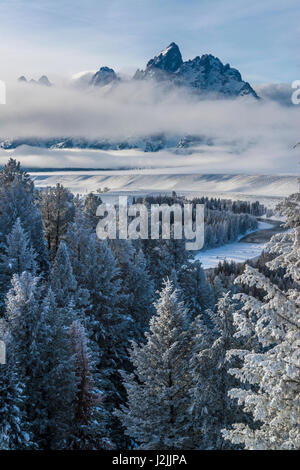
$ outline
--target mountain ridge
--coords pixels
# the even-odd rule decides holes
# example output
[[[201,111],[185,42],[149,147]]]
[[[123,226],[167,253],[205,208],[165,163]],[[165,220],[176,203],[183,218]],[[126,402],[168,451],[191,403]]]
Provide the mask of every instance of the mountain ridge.
[[[230,97],[234,97],[250,95],[257,99],[259,98],[255,91],[248,82],[243,81],[240,72],[236,69],[231,67],[228,63],[224,65],[218,58],[210,54],[205,54],[201,56],[197,56],[191,60],[183,61],[180,50],[176,43],[172,42],[167,48],[148,62],[145,70],[138,70],[134,76],[135,80],[154,79],[160,81],[169,81],[178,86],[184,86],[202,93],[213,93]]]
[[[154,80],[158,82],[165,82],[177,87],[183,87],[189,89],[203,98],[206,94],[210,98],[235,98],[249,96],[258,99],[260,98],[248,82],[244,81],[239,70],[231,67],[228,63],[224,65],[220,59],[210,54],[206,54],[184,61],[180,50],[178,46],[175,42],[171,42],[167,47],[148,61],[145,70],[137,70],[131,80]],[[124,80],[116,73],[114,69],[107,66],[102,66],[95,73],[87,72],[84,74],[79,74],[81,78],[74,79],[74,83],[80,85],[100,87],[121,83]],[[18,80],[19,82],[37,84],[48,86],[53,85],[45,74],[37,81],[32,79],[28,82],[23,74]],[[84,80],[86,74],[87,80]]]

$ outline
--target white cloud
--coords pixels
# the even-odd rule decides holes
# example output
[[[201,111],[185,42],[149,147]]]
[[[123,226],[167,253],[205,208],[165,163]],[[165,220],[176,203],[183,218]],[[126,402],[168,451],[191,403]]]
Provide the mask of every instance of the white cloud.
[[[256,86],[255,89],[259,96],[260,96],[266,100],[274,101],[279,103],[285,106],[294,106],[291,99],[293,90],[291,84],[281,83],[278,84],[274,83],[269,84],[265,84]]]
[[[148,154],[138,151],[108,152],[81,150],[76,152],[67,150],[46,150],[29,147],[18,148],[13,153],[27,166],[51,167],[110,168],[122,167],[133,168],[153,168],[170,167],[188,171],[215,172],[284,172],[298,172],[299,150],[292,150],[294,143],[299,141],[298,108],[294,106],[289,108],[270,101],[239,100],[231,101],[200,101],[183,90],[166,90],[157,85],[144,82],[128,82],[112,88],[82,90],[58,87],[47,88],[26,85],[8,86],[7,105],[1,107],[0,120],[1,138],[34,137],[40,138],[65,137],[79,137],[120,140],[134,137],[139,138],[163,132],[170,138],[187,135],[200,135],[212,138],[215,143],[213,147],[203,145],[197,148],[193,155],[178,155],[166,150],[158,153]],[[3,149],[0,155],[0,164],[4,163],[9,154]]]

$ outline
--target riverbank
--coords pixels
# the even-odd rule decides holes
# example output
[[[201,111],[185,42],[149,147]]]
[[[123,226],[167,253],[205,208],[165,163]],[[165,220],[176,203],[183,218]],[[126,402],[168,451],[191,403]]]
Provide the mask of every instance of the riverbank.
[[[240,239],[240,243],[266,243],[277,233],[282,233],[287,229],[283,226],[283,222],[281,221],[270,219],[257,219],[261,222],[264,222],[272,226],[268,228],[262,228],[252,233],[248,234]]]
[[[276,233],[284,231],[285,229],[281,227],[282,221],[267,219],[259,219],[259,224],[257,230],[245,236],[233,243],[199,252],[195,255],[195,260],[200,260],[204,269],[209,269],[217,267],[218,264],[225,261],[239,263],[243,263],[248,260],[256,258],[261,254],[266,244]]]

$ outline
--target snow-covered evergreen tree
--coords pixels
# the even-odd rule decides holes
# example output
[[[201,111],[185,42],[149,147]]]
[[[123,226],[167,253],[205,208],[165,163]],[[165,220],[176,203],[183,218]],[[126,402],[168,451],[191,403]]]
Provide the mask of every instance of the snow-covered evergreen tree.
[[[37,266],[36,259],[36,255],[30,244],[30,242],[28,234],[24,232],[19,218],[18,217],[13,227],[11,233],[7,236],[3,254],[0,253],[0,265],[1,269],[0,280],[0,289],[1,287],[0,301],[3,309],[3,307],[5,296],[10,286],[10,279],[14,273],[20,274],[24,271],[28,271],[34,274],[36,273]]]
[[[286,275],[291,277],[295,284],[295,288],[282,290],[256,269],[247,266],[244,273],[235,281],[243,284],[261,289],[265,294],[262,300],[243,294],[239,296],[243,303],[243,308],[235,314],[235,320],[238,330],[240,336],[252,334],[256,337],[261,347],[259,351],[243,352],[243,367],[233,369],[232,373],[239,379],[252,385],[251,391],[235,387],[230,393],[246,411],[252,414],[257,424],[255,429],[240,423],[236,423],[233,428],[224,431],[224,436],[232,442],[244,444],[246,449],[300,449],[300,381],[299,377],[300,363],[299,347],[300,343],[300,272],[299,268],[300,252],[300,193],[292,196],[281,205],[282,212],[287,218],[287,225],[292,230],[282,235],[276,235],[271,241],[268,249],[277,257],[267,265],[273,270],[283,266],[286,271]]]
[[[123,314],[129,319],[128,337],[137,341],[141,341],[144,337],[144,332],[149,326],[149,321],[155,312],[153,303],[155,299],[154,284],[149,273],[145,257],[141,249],[137,250],[130,240],[113,240],[110,244],[118,262],[120,268],[121,284],[120,294],[121,303],[120,307]]]
[[[71,302],[75,303],[75,298],[77,295],[77,282],[74,275],[70,259],[68,247],[64,241],[61,241],[57,252],[54,261],[54,265],[50,274],[50,281],[51,287],[55,294],[57,305],[60,307],[67,306]]]
[[[71,226],[66,236],[66,240],[69,250],[73,271],[78,284],[88,290],[90,298],[90,304],[88,309],[86,309],[86,323],[84,326],[89,328],[89,336],[99,346],[99,354],[103,354],[106,349],[109,356],[115,353],[114,349],[118,350],[118,343],[125,319],[121,316],[119,307],[120,305],[120,273],[114,256],[106,241],[99,241],[94,230],[87,228],[84,219],[79,213]]]
[[[49,263],[47,250],[43,233],[43,226],[40,208],[36,200],[33,183],[27,173],[20,168],[20,164],[11,158],[8,163],[0,172],[0,246],[5,245],[7,236],[12,230],[17,218],[19,218],[23,229],[28,236],[30,245],[37,255],[37,262],[39,271],[46,272],[49,267]]]
[[[51,289],[44,299],[41,298],[42,289],[38,279],[26,271],[19,275],[15,274],[12,279],[12,289],[7,293],[6,312],[6,317],[11,338],[13,361],[17,368],[19,378],[24,387],[24,408],[34,441],[40,449],[60,449],[66,447],[66,443],[72,427],[72,403],[75,395],[76,387],[75,375],[72,366],[72,357],[68,332],[66,327],[74,319],[70,310],[58,309]]]
[[[228,292],[218,302],[216,312],[210,312],[212,329],[201,315],[195,319],[192,329],[195,333],[191,367],[193,372],[194,384],[192,391],[193,401],[192,412],[194,419],[195,434],[199,436],[197,448],[202,450],[235,448],[232,444],[224,441],[221,430],[237,420],[246,423],[250,421],[248,417],[227,394],[233,386],[239,385],[239,381],[231,376],[227,371],[233,366],[239,365],[239,360],[235,357],[229,359],[228,352],[233,349],[238,350],[242,347],[246,348],[246,340],[243,342],[234,336],[236,331],[233,321],[233,316],[237,308],[237,303],[232,301]]]
[[[149,329],[149,322],[155,311],[153,303],[155,299],[154,283],[151,278],[145,257],[141,249],[135,255],[134,264],[133,262],[132,270],[128,272],[127,282],[128,284],[128,289],[131,285],[131,315],[136,325],[137,336],[138,334],[141,338],[145,330]]]
[[[25,271],[21,275],[15,274],[12,278],[12,287],[7,295],[6,306],[6,318],[11,338],[12,352],[12,359],[17,367],[19,379],[24,385],[24,396],[25,394],[24,408],[35,442],[40,431],[40,427],[44,426],[47,418],[46,408],[46,404],[42,395],[41,385],[41,381],[44,374],[44,357],[42,343],[48,335],[43,331],[44,327],[41,317],[39,306],[38,279],[31,274]]]
[[[183,264],[187,262],[190,256],[189,252],[185,248],[185,244],[184,240],[176,240],[172,239],[168,240],[142,240],[142,248],[147,261],[151,277],[154,282],[156,290],[160,290],[162,286],[163,281],[170,277],[172,272],[180,269]]]
[[[54,260],[57,251],[60,243],[68,228],[69,223],[74,219],[75,209],[72,193],[69,190],[58,183],[55,187],[50,187],[40,192],[40,202],[43,219],[44,228],[48,249],[51,255],[51,259]]]
[[[121,334],[123,331],[125,318],[122,318],[120,311],[120,301],[119,297],[120,289],[120,285],[119,270],[113,254],[106,241],[99,241],[95,233],[91,230],[79,225],[75,222],[70,228],[66,238],[68,244],[73,270],[79,286],[83,286],[89,293],[90,302],[89,307],[86,311],[86,322],[85,326],[89,328],[89,336],[98,346],[99,356],[97,364],[105,368],[105,362],[110,363],[110,357],[114,357],[120,349],[120,344]],[[103,361],[100,361],[100,355],[104,355]]]
[[[96,367],[100,377],[100,384],[105,396],[105,405],[110,412],[120,403],[123,390],[118,370],[123,367],[127,357],[128,337],[130,333],[129,328],[133,325],[130,316],[122,310],[122,300],[120,271],[112,251],[106,241],[99,241],[94,230],[88,227],[84,216],[78,212],[66,235],[66,240],[69,249],[71,262],[78,286],[88,290],[89,296],[89,305],[85,308],[84,319],[84,325],[90,340]],[[115,443],[120,442],[122,431],[115,425],[113,416],[110,421],[114,428],[112,438]]]
[[[89,248],[91,237],[94,237],[95,232],[89,225],[82,211],[78,208],[77,208],[73,222],[69,226],[68,230],[65,237],[65,241],[69,250],[69,254],[72,266],[73,272],[78,283],[82,286],[85,282],[86,276],[86,267],[89,263],[91,250]]]
[[[8,431],[4,428],[0,432],[0,451],[7,451],[12,450],[10,444],[10,439]]]
[[[70,306],[61,309],[57,307],[55,296],[50,288],[41,305],[42,317],[47,335],[44,339],[43,362],[42,366],[44,371],[43,379],[40,386],[47,414],[40,430],[40,446],[45,449],[67,449],[70,437],[72,434],[74,419],[74,403],[76,398],[77,384],[74,368],[74,359],[69,336],[69,328],[76,315]]]
[[[104,437],[106,434],[106,421],[107,417],[103,407],[103,402],[104,398],[102,393],[96,386],[93,368],[93,363],[91,353],[88,346],[88,342],[84,328],[80,322],[77,320],[71,324],[70,331],[71,347],[74,360],[75,373],[77,382],[77,387],[75,399],[73,404],[74,410],[74,415],[71,440],[70,438],[69,448],[77,450],[98,450],[102,448],[107,448],[108,439]]]
[[[30,244],[29,238],[28,234],[24,232],[21,223],[20,218],[18,218],[13,226],[11,233],[7,237],[5,254],[1,256],[2,268],[7,269],[11,274],[20,274],[24,271],[29,271],[34,274],[36,271],[36,255]]]
[[[33,183],[28,173],[21,169],[20,163],[15,160],[10,158],[7,163],[3,168],[0,173],[0,186],[7,189],[14,181],[18,181],[20,183],[30,192],[33,188]]]
[[[212,283],[212,287],[216,301],[217,301],[223,296],[226,291],[221,278],[219,275],[214,275],[213,281]]]
[[[171,282],[167,281],[161,293],[160,298],[156,305],[157,313],[150,321],[150,332],[146,333],[147,343],[139,346],[134,342],[130,357],[134,367],[134,372],[130,374],[124,372],[123,376],[128,398],[127,405],[116,412],[126,430],[126,433],[138,443],[142,449],[193,449],[191,422],[189,409],[191,405],[189,392],[191,387],[191,377],[189,369],[189,358],[191,343],[189,331],[188,313],[183,304],[178,301],[178,292],[174,290]]]
[[[19,378],[18,369],[14,361],[12,350],[10,343],[9,334],[5,334],[6,354],[6,364],[0,365],[0,450],[16,450],[33,449],[34,445],[31,439],[30,428],[25,411],[25,404],[24,385]]]
[[[96,212],[98,207],[102,202],[100,196],[96,195],[92,193],[89,193],[85,199],[84,201],[83,208],[83,212],[84,216],[86,219],[89,226],[95,230],[99,219],[96,215]]]
[[[183,294],[184,301],[190,312],[192,319],[193,319],[201,313],[208,309],[212,309],[214,306],[214,296],[212,288],[206,279],[205,274],[200,261],[196,260],[195,262],[185,264],[177,271],[177,282]]]

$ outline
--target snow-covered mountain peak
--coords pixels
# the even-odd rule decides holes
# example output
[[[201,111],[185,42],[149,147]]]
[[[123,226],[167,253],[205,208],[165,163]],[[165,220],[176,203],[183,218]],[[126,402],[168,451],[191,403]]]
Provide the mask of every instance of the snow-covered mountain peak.
[[[91,84],[97,86],[104,86],[119,80],[114,70],[108,67],[105,66],[100,68],[98,72],[95,73],[93,77],[92,76]]]
[[[178,46],[173,42],[158,55],[149,61],[144,71],[137,70],[134,78],[139,79],[146,79],[150,78],[160,81],[169,81],[176,85],[189,87],[202,94],[207,93],[223,96],[233,97],[249,95],[258,98],[256,93],[248,83],[242,80],[241,74],[238,70],[233,68],[228,64],[224,65],[220,59],[210,54],[206,54],[184,62]]]
[[[176,43],[172,42],[171,44],[158,55],[151,59],[147,64],[145,71],[138,70],[135,75],[134,79],[154,78],[160,81],[169,78],[168,75],[173,73],[180,68],[183,63],[182,55]]]
[[[51,87],[49,86],[53,86],[46,75],[41,76],[37,81],[31,78],[28,82],[24,75],[23,75],[18,78],[18,82],[22,83],[37,84],[44,86]]]
[[[171,50],[175,50],[179,52],[180,54],[180,51],[178,45],[176,43],[172,42],[173,43],[169,43],[171,44],[160,53],[163,55],[167,55]]]
[[[26,83],[27,81],[26,77],[23,75],[18,78],[18,82],[22,83]]]
[[[47,87],[51,86],[51,84],[47,76],[44,75],[40,77],[38,81],[38,82],[40,85],[49,86]]]
[[[181,66],[183,62],[181,53],[178,46],[173,42],[157,56],[150,60],[147,65],[147,69],[154,67],[158,68],[167,72],[174,72]]]

